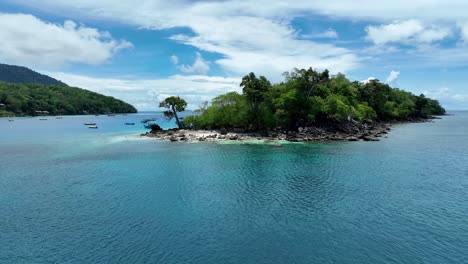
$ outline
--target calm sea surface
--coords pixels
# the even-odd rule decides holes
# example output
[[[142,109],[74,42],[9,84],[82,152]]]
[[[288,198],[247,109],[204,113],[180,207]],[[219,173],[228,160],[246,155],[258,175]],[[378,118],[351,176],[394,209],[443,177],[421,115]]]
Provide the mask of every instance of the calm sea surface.
[[[468,112],[454,112],[455,116],[447,116],[432,123],[399,125],[395,127],[387,139],[377,142],[350,142],[319,144],[286,144],[281,147],[263,144],[169,143],[137,137],[138,133],[145,131],[139,120],[156,115],[141,114],[111,117],[79,116],[41,121],[37,118],[16,118],[14,122],[0,118],[0,263],[269,263],[468,263]],[[84,127],[83,122],[97,122],[100,129],[94,130]],[[124,122],[136,122],[135,126],[124,126]]]

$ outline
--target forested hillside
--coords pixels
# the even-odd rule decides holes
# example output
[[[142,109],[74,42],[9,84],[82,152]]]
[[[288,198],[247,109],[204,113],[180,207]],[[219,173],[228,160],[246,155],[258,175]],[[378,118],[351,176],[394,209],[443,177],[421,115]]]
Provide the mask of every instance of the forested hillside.
[[[97,93],[82,89],[61,85],[20,84],[15,84],[0,82],[0,115],[4,116],[17,115],[37,115],[37,111],[47,111],[51,115],[66,115],[89,114],[118,113],[133,113],[137,111],[133,106],[122,101],[109,96],[105,96]]]
[[[11,83],[31,83],[49,85],[65,85],[64,83],[48,76],[38,73],[29,69],[25,67],[4,64],[0,64],[0,81]]]

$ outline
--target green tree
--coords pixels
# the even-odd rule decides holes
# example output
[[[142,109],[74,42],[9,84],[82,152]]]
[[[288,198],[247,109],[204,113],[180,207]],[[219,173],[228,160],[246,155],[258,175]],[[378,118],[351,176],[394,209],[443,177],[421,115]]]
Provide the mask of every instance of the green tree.
[[[177,96],[173,96],[166,98],[164,101],[160,102],[159,107],[163,107],[168,109],[169,110],[163,112],[167,120],[172,120],[174,117],[179,128],[182,128],[182,123],[181,123],[179,118],[177,112],[180,112],[185,111],[186,105],[187,107],[187,102],[181,98]]]
[[[256,129],[257,129],[261,126],[260,119],[258,115],[261,103],[263,102],[269,89],[271,88],[271,84],[263,75],[257,78],[253,72],[252,72],[247,75],[243,77],[240,86],[243,90],[243,93],[250,104],[251,108],[252,114],[251,118]]]

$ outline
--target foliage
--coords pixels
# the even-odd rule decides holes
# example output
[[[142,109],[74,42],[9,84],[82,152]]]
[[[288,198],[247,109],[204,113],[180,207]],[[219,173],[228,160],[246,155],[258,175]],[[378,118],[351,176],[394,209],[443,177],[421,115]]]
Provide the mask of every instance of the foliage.
[[[187,102],[179,97],[172,96],[167,98],[164,101],[160,102],[160,103],[159,107],[163,107],[168,109],[169,110],[163,112],[167,120],[171,120],[174,118],[176,119],[176,123],[180,129],[181,127],[182,129],[182,124],[176,112],[180,112],[184,111],[187,105]]]
[[[133,113],[137,110],[132,106],[120,100],[83,89],[60,85],[21,84],[16,84],[0,82],[0,104],[5,104],[0,109],[0,114],[9,115],[12,113],[15,115],[37,115],[36,111],[48,111],[50,115],[66,115],[89,114],[118,113]]]
[[[261,126],[261,122],[259,112],[262,104],[266,98],[268,90],[271,88],[271,84],[263,75],[257,78],[253,72],[252,72],[242,78],[240,85],[243,90],[243,94],[250,106],[251,112],[248,119],[253,123],[256,128],[258,128]]]
[[[210,105],[204,105],[203,109],[195,111],[195,115],[188,117],[183,121],[186,125],[198,128],[238,128],[259,130],[277,128],[294,130],[307,124],[326,122],[330,120],[338,120],[342,122],[372,120],[382,121],[397,120],[406,120],[414,118],[426,118],[432,115],[444,114],[445,110],[440,105],[438,101],[427,98],[423,95],[418,96],[400,89],[392,88],[388,85],[375,80],[365,83],[348,80],[342,73],[331,77],[328,71],[319,72],[313,69],[295,69],[284,74],[285,80],[280,83],[272,85],[264,76],[257,78],[253,72],[243,78],[241,84],[243,94],[233,92],[214,98]]]
[[[196,115],[185,117],[184,124],[188,126],[201,127],[212,129],[227,127],[244,127],[248,123],[249,113],[249,106],[246,98],[236,92],[232,92],[215,97],[212,101],[211,106],[201,111]]]
[[[0,81],[11,83],[31,83],[49,85],[67,85],[55,79],[45,75],[36,72],[29,69],[25,67],[10,65],[4,64],[0,64]]]

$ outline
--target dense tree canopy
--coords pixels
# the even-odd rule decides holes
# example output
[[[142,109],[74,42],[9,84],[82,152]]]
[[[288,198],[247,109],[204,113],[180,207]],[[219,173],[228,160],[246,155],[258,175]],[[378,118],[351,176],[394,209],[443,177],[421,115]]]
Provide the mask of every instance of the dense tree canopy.
[[[164,101],[160,102],[160,103],[159,107],[163,107],[168,109],[169,110],[163,112],[167,120],[172,120],[174,117],[179,128],[182,128],[182,123],[181,123],[179,118],[177,112],[180,112],[185,111],[186,105],[187,107],[187,102],[179,97],[172,96],[167,98]]]
[[[133,113],[137,111],[134,107],[120,100],[83,89],[71,87],[64,85],[17,84],[0,82],[0,115],[6,116],[9,115],[36,115],[38,111],[47,111],[51,115],[66,115],[89,114],[118,113]]]
[[[250,73],[243,78],[241,84],[243,94],[233,92],[213,98],[212,104],[197,111],[195,115],[188,117],[184,120],[186,125],[198,128],[226,128],[261,129],[272,129],[277,128],[294,130],[307,124],[326,122],[332,120],[342,122],[372,120],[380,121],[399,120],[407,120],[413,118],[426,118],[432,115],[444,114],[445,110],[440,105],[438,101],[427,98],[423,95],[418,96],[402,90],[394,88],[377,80],[373,80],[367,83],[362,83],[348,80],[342,73],[331,77],[328,71],[319,72],[313,69],[295,69],[291,72],[285,73],[285,81],[272,85],[264,76],[256,77],[254,73]]]

